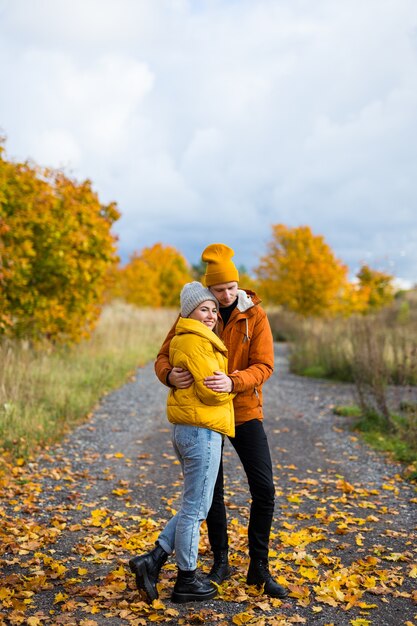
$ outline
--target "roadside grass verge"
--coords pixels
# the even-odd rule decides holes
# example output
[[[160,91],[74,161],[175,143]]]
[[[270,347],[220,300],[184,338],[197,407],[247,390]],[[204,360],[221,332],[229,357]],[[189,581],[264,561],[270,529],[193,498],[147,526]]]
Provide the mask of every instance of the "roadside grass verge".
[[[405,465],[404,473],[406,478],[413,481],[417,480],[417,448],[416,444],[417,424],[417,403],[414,407],[409,404],[402,414],[390,414],[394,428],[388,429],[385,421],[376,411],[363,412],[359,405],[343,406],[337,406],[333,409],[334,413],[351,419],[351,429],[359,433],[366,443],[373,448],[389,454],[392,459]]]
[[[275,341],[287,341],[290,346],[290,366],[292,372],[302,375],[352,382],[365,372],[365,367],[376,372],[374,378],[384,379],[388,384],[417,386],[417,290],[411,291],[390,306],[372,314],[347,317],[318,318],[304,317],[280,308],[266,309]]]
[[[0,346],[0,361],[2,365],[0,373],[0,439],[3,452],[15,459],[29,457],[40,448],[58,440],[67,432],[85,419],[103,395],[125,383],[129,376],[134,374],[136,368],[155,358],[160,345],[176,317],[176,311],[168,309],[140,309],[121,302],[114,302],[104,308],[96,329],[90,339],[72,347],[52,347],[46,344],[35,350],[23,342],[4,341]]]
[[[372,447],[390,452],[396,460],[414,465],[410,473],[417,474],[417,291],[409,294],[406,300],[400,299],[391,306],[371,315],[323,319],[301,317],[283,310],[267,311],[275,339],[288,341],[290,350],[290,370],[299,375],[354,383],[358,416],[355,427]]]

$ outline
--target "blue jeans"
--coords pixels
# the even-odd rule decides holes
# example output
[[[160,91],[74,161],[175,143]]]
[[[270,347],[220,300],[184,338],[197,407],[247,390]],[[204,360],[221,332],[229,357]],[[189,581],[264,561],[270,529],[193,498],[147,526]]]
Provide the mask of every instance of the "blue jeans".
[[[184,571],[194,571],[197,566],[198,549],[201,524],[206,518],[212,502],[214,487],[217,478],[221,457],[222,437],[220,433],[208,429],[191,426],[174,424],[172,432],[172,440],[175,452],[181,464],[184,481],[182,499],[179,512],[171,519],[159,536],[158,543],[170,555],[175,548],[177,566]]]

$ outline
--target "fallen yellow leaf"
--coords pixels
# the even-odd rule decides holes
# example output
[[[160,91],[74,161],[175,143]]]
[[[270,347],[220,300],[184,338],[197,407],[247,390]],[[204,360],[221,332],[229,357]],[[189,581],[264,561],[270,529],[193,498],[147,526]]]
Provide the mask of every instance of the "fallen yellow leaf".
[[[232,622],[238,626],[242,626],[242,625],[247,623],[247,622],[251,621],[255,614],[246,612],[241,612],[241,613],[234,615],[232,619]]]

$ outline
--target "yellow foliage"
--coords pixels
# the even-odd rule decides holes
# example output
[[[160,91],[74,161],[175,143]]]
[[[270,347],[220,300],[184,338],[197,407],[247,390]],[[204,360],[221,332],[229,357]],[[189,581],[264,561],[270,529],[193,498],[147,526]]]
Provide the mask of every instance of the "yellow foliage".
[[[191,269],[183,256],[173,247],[158,243],[149,248],[145,248],[139,253],[135,252],[131,257],[129,263],[125,266],[112,271],[111,276],[111,286],[109,296],[115,298],[120,298],[136,306],[168,307],[172,306],[179,307],[179,294],[184,284],[193,280]]]
[[[357,283],[348,283],[345,285],[341,301],[341,312],[345,315],[351,315],[357,313],[370,313],[378,310],[390,304],[394,298],[393,276],[373,269],[366,265],[363,265],[357,274]]]
[[[54,598],[54,604],[61,603],[59,602],[64,602],[68,597],[68,595],[64,593],[60,592],[56,594]]]
[[[238,626],[242,626],[242,625],[247,623],[253,619],[254,615],[253,613],[247,612],[242,612],[233,616],[232,621],[232,622]]]
[[[261,258],[260,264],[255,271],[259,280],[259,292],[269,304],[277,304],[304,316],[326,316],[340,314],[344,316],[375,311],[391,303],[394,297],[393,276],[374,270],[364,264],[357,275],[357,282],[350,283],[347,276],[347,267],[338,260],[322,236],[313,234],[308,226],[290,228],[282,224],[272,225],[272,239],[267,246],[267,254]]]
[[[119,215],[115,204],[102,205],[88,180],[79,183],[65,176],[62,171],[44,169],[29,163],[16,163],[7,161],[0,150],[0,334],[35,339],[46,337],[55,341],[75,341],[89,335],[97,320],[110,266],[117,261],[115,237],[111,233],[111,228]]]
[[[272,225],[273,236],[268,246],[268,253],[261,258],[260,266],[255,270],[259,280],[260,290],[270,304],[279,304],[302,315],[318,316],[332,314],[339,311],[341,298],[344,288],[347,283],[347,268],[334,255],[322,236],[314,235],[309,227],[303,226],[296,228],[289,228],[282,224]]]
[[[394,297],[393,276],[379,271],[373,270],[366,265],[363,265],[357,275],[359,282],[359,292],[365,302],[365,307],[367,311],[374,311],[382,308],[392,302]]]
[[[303,518],[293,514],[297,507],[302,514],[305,499],[283,514],[299,532],[277,534],[283,545],[283,552],[270,549],[269,562],[274,578],[289,589],[289,601],[267,597],[258,587],[244,585],[249,558],[244,549],[247,539],[247,522],[240,517],[230,520],[229,528],[233,573],[230,579],[218,587],[218,599],[208,606],[188,610],[184,607],[168,608],[166,604],[174,582],[175,563],[163,568],[158,584],[160,596],[149,605],[142,600],[127,566],[126,555],[145,553],[156,542],[162,522],[153,510],[143,508],[141,515],[116,507],[93,508],[96,504],[87,500],[81,508],[80,533],[70,559],[63,563],[53,558],[53,544],[65,538],[68,528],[51,528],[49,519],[43,524],[29,520],[25,511],[33,504],[33,493],[40,490],[43,478],[51,478],[51,466],[41,467],[34,463],[11,467],[4,462],[0,467],[0,488],[15,504],[13,509],[3,511],[0,532],[0,545],[4,551],[11,551],[13,559],[6,563],[20,574],[8,575],[0,589],[0,609],[11,619],[19,609],[20,623],[36,625],[38,617],[45,624],[55,624],[58,613],[69,617],[79,611],[100,617],[99,621],[124,620],[137,626],[154,623],[198,624],[225,623],[224,602],[229,603],[228,622],[238,625],[254,624],[268,626],[312,622],[330,606],[344,612],[353,611],[355,616],[344,618],[345,622],[357,626],[371,624],[362,611],[381,612],[381,602],[389,602],[390,597],[415,601],[417,592],[410,592],[416,573],[411,550],[401,555],[385,551],[383,559],[365,553],[351,542],[352,558],[346,566],[338,555],[341,548],[334,523],[341,519],[349,521],[354,538],[363,518],[355,516],[352,507],[364,497],[373,498],[382,512],[385,498],[394,510],[402,500],[395,491],[387,491],[382,484],[378,489],[367,490],[357,485],[348,487],[348,498],[343,489],[350,484],[335,478],[319,486],[318,481],[307,480],[312,495],[319,495],[323,502],[317,502],[322,527],[304,526]],[[372,541],[379,541],[387,534],[391,521],[389,517],[384,531],[377,519],[367,520],[361,531],[368,534],[369,550],[381,549],[379,543],[372,546]],[[74,473],[69,463],[54,472],[54,479],[61,482],[74,481],[73,489],[80,492],[86,478]],[[46,615],[37,608],[45,591],[52,600],[51,614]],[[67,503],[58,501],[52,505],[56,519],[68,515]],[[41,544],[38,548],[28,547],[21,558],[17,550],[21,542],[27,543],[36,536]],[[97,577],[97,563],[106,563],[107,575]],[[315,541],[310,553],[301,546]],[[85,619],[80,624],[93,626],[95,620]],[[378,603],[368,601],[376,595],[381,596]],[[90,462],[95,463],[95,453],[90,453]],[[180,498],[180,493],[173,491],[170,496]],[[111,453],[107,459],[114,459],[118,453]],[[297,609],[303,609],[303,616],[296,613]],[[396,484],[401,485],[400,479],[395,477]],[[371,623],[379,623],[376,616]],[[309,515],[316,520],[311,509]]]

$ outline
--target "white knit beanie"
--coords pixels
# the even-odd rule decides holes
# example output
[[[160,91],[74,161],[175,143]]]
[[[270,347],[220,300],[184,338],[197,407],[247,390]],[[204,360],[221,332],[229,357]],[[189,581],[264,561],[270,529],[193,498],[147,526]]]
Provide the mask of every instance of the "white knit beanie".
[[[185,318],[189,316],[192,311],[201,303],[208,300],[213,301],[218,307],[219,305],[217,300],[213,294],[199,282],[194,281],[184,285],[180,295],[181,309],[181,316]]]

